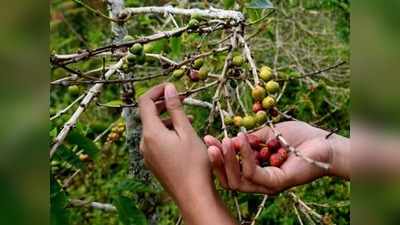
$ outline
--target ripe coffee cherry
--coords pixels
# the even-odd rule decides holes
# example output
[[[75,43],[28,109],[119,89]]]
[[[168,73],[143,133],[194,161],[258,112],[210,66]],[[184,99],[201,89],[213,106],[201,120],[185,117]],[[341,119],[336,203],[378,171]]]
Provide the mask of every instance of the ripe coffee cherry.
[[[281,147],[281,148],[278,149],[277,154],[281,154],[280,155],[284,160],[284,161],[288,158],[288,154],[287,150]]]
[[[261,149],[262,147],[263,142],[262,141],[257,135],[253,134],[249,134],[247,135],[248,141],[252,149],[257,150]]]
[[[270,115],[273,117],[277,117],[279,114],[278,110],[275,108],[271,108],[269,111]]]
[[[255,116],[255,117],[257,124],[261,124],[260,125],[265,123],[267,120],[267,113],[264,111],[258,111]]]
[[[271,96],[267,96],[267,97],[263,99],[262,104],[263,108],[265,109],[269,109],[273,107],[274,105],[275,107],[275,103],[276,103],[274,98]]]
[[[190,72],[189,76],[191,80],[191,81],[195,82],[199,81],[199,79],[198,70],[191,69]]]
[[[259,112],[259,111],[263,110],[263,108],[261,102],[258,101],[254,103],[252,107],[252,111],[255,113]]]
[[[197,19],[190,19],[189,23],[188,24],[188,28],[193,29],[195,29],[199,27],[200,23]]]
[[[272,152],[276,152],[281,146],[281,145],[278,139],[274,138],[267,142],[267,146],[271,151]]]
[[[207,67],[205,66],[204,66],[200,68],[198,75],[200,80],[206,80],[208,76],[208,74],[209,72]]]
[[[260,70],[259,76],[262,80],[266,82],[272,79],[272,72],[271,68],[270,68],[267,66],[263,66]]]
[[[270,80],[272,81],[268,81],[265,86],[266,89],[268,93],[272,94],[277,93],[280,89],[279,83],[275,82],[277,81]]]
[[[267,147],[263,147],[257,154],[257,156],[256,156],[259,162],[261,162],[268,161],[271,155],[271,154],[268,148]]]
[[[259,101],[260,101],[265,98],[266,94],[266,92],[264,88],[258,85],[256,86],[252,89],[252,96],[254,100]]]
[[[233,124],[233,120],[232,116],[225,116],[224,119],[224,124],[227,125],[232,125]]]
[[[241,146],[239,138],[236,137],[232,139],[233,147],[236,153],[240,152],[240,148]]]
[[[68,93],[74,96],[79,95],[80,91],[80,88],[76,85],[71,85],[73,86],[69,86],[68,89]]]
[[[237,56],[233,57],[232,61],[232,65],[237,66],[235,67],[239,67],[242,66],[245,60],[244,59],[240,54],[239,56]]]
[[[139,55],[143,54],[143,45],[139,43],[135,43],[130,49],[130,52],[135,55]]]
[[[281,156],[281,154],[277,153],[275,153],[270,156],[270,165],[272,166],[279,167],[283,164],[286,159]]]
[[[256,121],[254,117],[250,116],[245,116],[242,121],[242,125],[247,129],[253,129],[256,125]]]
[[[179,79],[185,74],[185,71],[182,69],[177,69],[176,71],[175,69],[172,75],[174,77],[172,78]]]
[[[193,63],[192,67],[196,69],[200,69],[203,65],[204,64],[204,60],[201,58],[197,59],[193,62]]]
[[[242,126],[242,119],[243,121],[242,117],[238,116],[236,116],[233,118],[233,122],[236,127],[238,127]]]

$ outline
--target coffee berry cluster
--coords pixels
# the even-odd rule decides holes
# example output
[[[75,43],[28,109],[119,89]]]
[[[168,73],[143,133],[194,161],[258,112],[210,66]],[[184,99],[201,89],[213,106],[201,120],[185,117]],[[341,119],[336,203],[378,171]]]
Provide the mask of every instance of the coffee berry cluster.
[[[288,157],[288,153],[286,149],[282,147],[278,139],[274,138],[265,143],[258,136],[254,134],[247,134],[247,136],[251,149],[255,152],[256,156],[257,163],[262,167],[270,166],[279,167],[286,161]],[[233,143],[233,147],[237,155],[240,151],[240,140],[236,137],[232,139]]]
[[[107,142],[110,143],[114,142],[118,140],[122,137],[125,130],[125,124],[121,122],[120,122],[112,128],[110,133],[108,134],[107,138]]]
[[[244,127],[247,129],[252,129],[259,125],[264,124],[267,120],[269,115],[274,118],[278,118],[278,112],[275,107],[276,103],[275,95],[279,92],[280,88],[279,83],[273,80],[272,71],[268,66],[262,66],[259,72],[259,77],[263,82],[263,86],[258,84],[253,88],[251,94],[253,99],[253,103],[252,110],[254,114],[252,115],[247,115],[243,117],[239,115],[233,116],[225,116],[224,121],[225,125],[233,125],[237,127]],[[236,63],[240,62],[245,59],[236,58],[242,56],[237,56],[233,58],[233,62]]]

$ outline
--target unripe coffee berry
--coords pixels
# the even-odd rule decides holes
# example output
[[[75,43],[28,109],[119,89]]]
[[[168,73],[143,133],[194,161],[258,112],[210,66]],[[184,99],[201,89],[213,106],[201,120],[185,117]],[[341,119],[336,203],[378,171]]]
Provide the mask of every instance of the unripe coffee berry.
[[[71,85],[73,86],[69,86],[68,89],[68,93],[74,96],[78,95],[80,92],[80,88],[76,85]]]
[[[267,120],[267,113],[264,111],[258,111],[255,116],[255,117],[257,124],[261,124],[260,125],[265,123]]]
[[[199,71],[198,76],[200,80],[206,80],[208,76],[208,74],[209,72],[207,67],[206,66],[202,66],[204,67],[201,67]]]
[[[271,68],[267,67],[268,66],[263,66],[260,71],[259,76],[262,80],[266,82],[272,79],[272,72]]]
[[[263,108],[265,109],[269,109],[273,107],[274,105],[275,107],[275,103],[276,103],[274,98],[271,96],[267,96],[267,97],[263,99],[262,104]]]
[[[204,60],[202,58],[198,58],[200,59],[196,59],[193,63],[193,66],[192,67],[196,69],[200,69],[203,65],[204,64]]]
[[[255,101],[260,101],[264,99],[266,95],[266,92],[264,88],[258,85],[256,86],[252,89],[252,96]]]
[[[239,67],[242,66],[245,60],[244,59],[240,54],[239,56],[237,56],[233,57],[232,61],[232,65],[237,66],[235,67]]]
[[[247,129],[253,129],[256,125],[256,121],[254,117],[250,116],[245,116],[242,121],[242,125]]]
[[[130,52],[135,55],[139,55],[143,54],[143,45],[139,43],[135,43],[130,49]]]
[[[276,81],[270,80],[272,81],[268,81],[265,86],[267,92],[271,94],[277,93],[280,89],[279,83],[276,82]]]
[[[176,71],[175,69],[172,75],[174,77],[172,78],[179,79],[185,74],[185,71],[182,69],[177,69]]]
[[[197,19],[190,19],[189,23],[188,24],[188,28],[193,29],[195,29],[199,27],[200,23]]]
[[[233,120],[232,116],[225,116],[224,119],[224,124],[227,125],[232,125],[233,124]]]

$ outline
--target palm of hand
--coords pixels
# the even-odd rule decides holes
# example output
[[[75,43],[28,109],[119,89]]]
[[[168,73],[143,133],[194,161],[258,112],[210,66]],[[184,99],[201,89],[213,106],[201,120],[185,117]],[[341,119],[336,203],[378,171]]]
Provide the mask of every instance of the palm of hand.
[[[225,138],[221,144],[215,137],[207,136],[203,139],[208,146],[208,154],[213,167],[214,172],[220,181],[222,186],[228,189],[232,189],[244,192],[257,192],[269,194],[273,194],[294,186],[304,184],[326,175],[326,171],[312,165],[291,153],[286,161],[280,168],[276,167],[267,167],[263,168],[256,165],[253,152],[249,148],[245,135],[239,135],[238,137],[241,141],[242,145],[240,153],[242,157],[242,170],[240,170],[240,164],[234,155],[231,140]],[[325,139],[328,132],[311,126],[302,122],[285,122],[276,125],[276,129],[280,132],[290,145],[294,147],[304,155],[318,161],[327,162],[329,161],[330,146]],[[253,133],[265,141],[274,138],[271,128],[265,128]]]

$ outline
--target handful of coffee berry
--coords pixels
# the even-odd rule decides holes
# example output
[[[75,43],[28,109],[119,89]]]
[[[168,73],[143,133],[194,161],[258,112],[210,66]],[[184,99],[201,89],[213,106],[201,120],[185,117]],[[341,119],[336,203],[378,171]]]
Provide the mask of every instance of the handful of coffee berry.
[[[247,134],[248,140],[251,148],[255,153],[257,162],[261,167],[272,166],[279,167],[286,161],[288,157],[288,153],[286,149],[282,147],[278,139],[274,138],[265,143],[258,136],[254,134]],[[233,146],[237,155],[240,151],[240,142],[238,138],[233,138]]]

